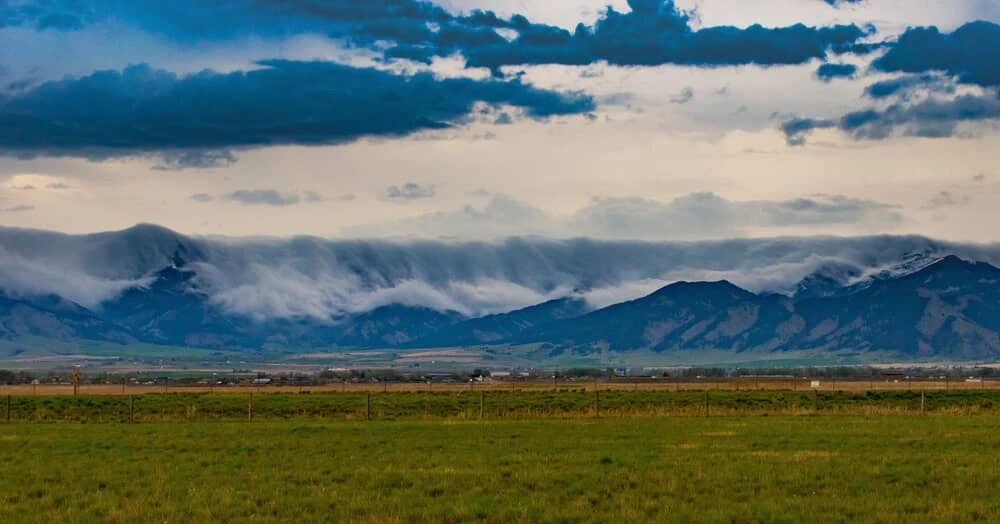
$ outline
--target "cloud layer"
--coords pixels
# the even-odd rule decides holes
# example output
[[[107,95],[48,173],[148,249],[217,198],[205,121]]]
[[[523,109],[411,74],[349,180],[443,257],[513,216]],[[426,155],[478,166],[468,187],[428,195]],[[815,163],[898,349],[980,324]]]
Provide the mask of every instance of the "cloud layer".
[[[465,33],[453,35],[443,31],[427,35],[421,42],[400,45],[387,51],[387,56],[427,61],[432,57],[461,53],[470,67],[485,67],[497,72],[503,66],[550,64],[586,65],[601,61],[616,65],[634,65],[649,66],[667,64],[707,66],[758,64],[762,65],[799,64],[818,58],[825,58],[829,52],[864,52],[868,48],[856,44],[866,33],[854,24],[819,28],[802,25],[774,28],[753,25],[747,28],[711,27],[696,30],[691,27],[691,15],[677,8],[672,0],[628,0],[630,11],[621,13],[611,6],[592,28],[581,24],[572,32],[559,28],[531,23],[521,15],[505,21],[481,12],[482,29],[472,34]],[[489,31],[491,27],[512,30],[515,37],[509,40]]]
[[[470,316],[506,311],[562,296],[579,295],[600,306],[637,297],[677,280],[728,280],[753,291],[792,292],[803,277],[827,266],[852,265],[863,275],[875,273],[916,255],[928,259],[953,253],[968,258],[1000,263],[1000,246],[948,244],[917,237],[801,238],[660,243],[581,240],[510,239],[498,242],[426,242],[332,241],[313,238],[270,240],[189,238],[155,226],[141,226],[124,231],[82,236],[70,236],[36,231],[0,229],[0,289],[9,294],[29,296],[55,293],[92,308],[130,286],[148,284],[150,274],[183,258],[197,274],[196,283],[212,302],[233,313],[259,318],[313,317],[327,319],[388,304],[420,305],[440,310],[454,310]]]
[[[0,99],[0,149],[19,156],[66,155],[96,158],[165,152],[164,169],[212,166],[232,161],[231,154],[200,152],[229,148],[281,145],[318,145],[350,142],[366,136],[401,136],[423,130],[448,128],[465,120],[478,104],[518,107],[527,117],[541,119],[554,116],[588,113],[595,108],[590,96],[534,88],[517,81],[477,80],[466,78],[440,79],[428,73],[401,75],[370,68],[359,68],[326,62],[266,61],[257,70],[224,74],[210,71],[184,76],[146,66],[133,66],[120,71],[100,71],[89,76],[45,83],[25,92]]]
[[[505,195],[493,196],[484,207],[466,206],[454,212],[433,212],[385,224],[354,227],[346,231],[349,236],[366,237],[431,237],[463,239],[498,238],[527,234],[544,236],[619,239],[665,240],[738,237],[760,228],[775,230],[805,226],[821,231],[830,226],[849,225],[857,229],[888,230],[900,225],[905,219],[894,205],[836,195],[817,195],[784,201],[732,201],[713,193],[695,193],[666,202],[640,198],[598,198],[569,216],[555,216]]]
[[[876,101],[892,100],[889,105],[852,111],[837,119],[800,117],[784,121],[781,126],[790,145],[802,145],[814,129],[837,129],[857,140],[882,140],[899,135],[927,138],[947,138],[960,134],[959,126],[997,120],[1000,115],[1000,26],[992,22],[978,21],[963,25],[951,33],[943,33],[936,27],[909,28],[872,65],[873,70],[889,73],[906,73],[905,75],[872,83],[864,90],[867,96]],[[849,65],[842,69],[832,64],[824,64],[816,74],[822,79],[854,74]],[[958,90],[954,84],[966,84],[975,88]]]

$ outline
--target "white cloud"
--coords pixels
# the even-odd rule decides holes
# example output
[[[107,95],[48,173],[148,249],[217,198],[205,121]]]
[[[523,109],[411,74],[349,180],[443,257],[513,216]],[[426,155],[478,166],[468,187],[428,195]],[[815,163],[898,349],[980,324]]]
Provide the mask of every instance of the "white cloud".
[[[917,237],[815,238],[752,239],[705,242],[612,242],[587,239],[570,240],[512,239],[500,242],[427,242],[332,241],[306,237],[283,240],[188,238],[147,226],[120,232],[77,237],[0,228],[0,288],[9,294],[30,296],[54,293],[92,308],[129,286],[149,284],[148,276],[167,265],[181,251],[209,300],[227,310],[256,318],[312,317],[327,320],[389,304],[405,304],[478,315],[507,311],[562,296],[581,295],[596,307],[639,297],[667,284],[682,280],[727,280],[752,291],[790,292],[803,277],[828,264],[855,266],[863,275],[887,267],[915,254],[931,259],[949,254],[1000,264],[1000,246],[951,244]]]
[[[819,232],[828,227],[845,227],[860,232],[893,229],[904,223],[902,215],[894,205],[836,195],[816,195],[784,201],[731,201],[712,193],[695,193],[666,202],[637,198],[596,198],[588,205],[567,216],[555,216],[506,196],[494,196],[482,209],[469,204],[454,212],[432,212],[388,223],[347,228],[344,235],[354,237],[395,237],[477,239],[529,235],[560,237],[580,236],[597,238],[659,240],[739,237],[765,230],[780,235],[796,227],[809,227]]]

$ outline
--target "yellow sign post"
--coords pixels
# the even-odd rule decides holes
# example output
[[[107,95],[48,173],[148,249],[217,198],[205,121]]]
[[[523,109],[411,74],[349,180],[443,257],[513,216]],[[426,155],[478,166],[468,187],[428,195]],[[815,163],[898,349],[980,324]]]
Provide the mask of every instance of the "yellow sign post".
[[[79,386],[79,368],[74,366],[72,377],[73,378],[74,396],[78,396]]]

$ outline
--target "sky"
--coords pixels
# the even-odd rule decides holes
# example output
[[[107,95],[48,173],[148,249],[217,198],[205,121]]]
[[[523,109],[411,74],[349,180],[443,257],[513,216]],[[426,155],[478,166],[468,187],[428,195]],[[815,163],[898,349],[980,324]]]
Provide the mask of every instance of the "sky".
[[[1000,142],[1000,3],[990,0],[627,0],[439,0],[285,0],[146,0],[0,0],[0,225],[75,233],[116,230],[147,222],[192,235],[485,240],[517,236],[627,240],[682,240],[817,235],[919,234],[950,241],[996,243],[995,210],[1000,204],[1000,173],[995,153]]]

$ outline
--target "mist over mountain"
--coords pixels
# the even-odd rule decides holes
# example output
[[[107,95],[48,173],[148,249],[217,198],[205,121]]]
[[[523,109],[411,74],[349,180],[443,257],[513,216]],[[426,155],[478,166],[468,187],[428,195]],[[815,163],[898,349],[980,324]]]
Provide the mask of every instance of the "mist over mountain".
[[[124,231],[76,236],[29,230],[0,229],[0,336],[12,340],[30,336],[214,348],[267,349],[430,347],[549,343],[565,347],[671,350],[705,349],[787,351],[799,349],[887,350],[914,356],[953,355],[972,358],[1000,352],[1000,326],[992,312],[1000,311],[999,278],[1000,246],[944,243],[920,237],[793,238],[674,243],[609,242],[581,239],[516,238],[494,243],[334,240],[305,237],[286,239],[188,237],[157,226],[141,225]]]
[[[911,236],[779,238],[700,242],[625,242],[570,239],[514,238],[497,242],[467,242],[332,240],[310,237],[282,239],[189,237],[157,226],[141,225],[122,231],[84,235],[67,235],[35,230],[0,229],[0,289],[14,297],[56,295],[92,309],[132,288],[150,286],[155,274],[181,260],[190,273],[189,283],[209,302],[227,313],[259,320],[308,317],[322,319],[370,311],[380,306],[397,304],[458,312],[469,317],[508,312],[558,298],[578,296],[597,308],[643,296],[672,282],[726,280],[748,291],[794,295],[803,279],[832,267],[845,268],[831,276],[841,288],[893,270],[914,256],[930,261],[952,254],[968,259],[1000,264],[1000,245],[955,244]]]

